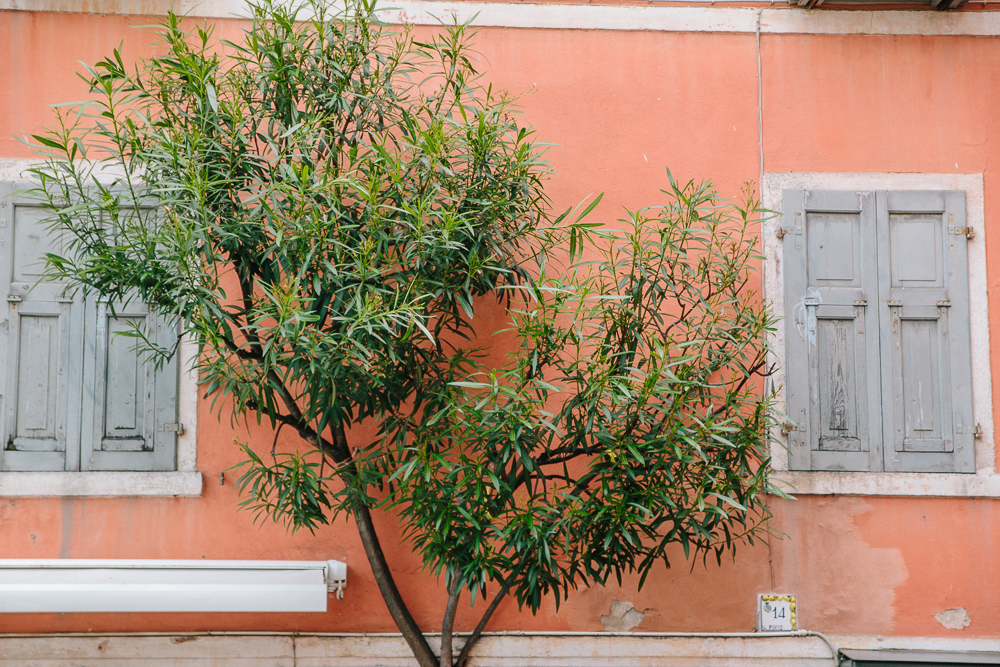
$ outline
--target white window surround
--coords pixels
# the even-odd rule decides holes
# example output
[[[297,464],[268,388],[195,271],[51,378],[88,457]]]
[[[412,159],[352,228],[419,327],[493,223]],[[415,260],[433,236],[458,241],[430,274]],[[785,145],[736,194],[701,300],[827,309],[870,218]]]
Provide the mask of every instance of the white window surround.
[[[80,472],[0,472],[0,497],[64,497],[71,496],[94,497],[149,496],[200,496],[202,491],[202,474],[196,470],[198,395],[197,375],[191,369],[197,353],[197,345],[186,339],[181,342],[178,361],[181,369],[177,397],[178,421],[184,426],[184,433],[177,437],[177,471],[163,472],[112,472],[108,471]],[[25,170],[34,164],[32,160],[0,158],[0,181],[27,181],[24,175]]]
[[[967,223],[976,232],[968,246],[973,404],[974,417],[982,430],[982,438],[975,441],[976,474],[924,473],[813,472],[789,471],[785,433],[778,431],[771,449],[773,477],[793,494],[971,497],[1000,497],[1000,476],[997,472],[995,455],[988,312],[983,178],[981,174],[830,173],[768,173],[763,177],[762,202],[765,209],[780,213],[784,189],[824,190],[960,190],[965,192]],[[776,234],[782,219],[777,214],[762,224],[762,244],[764,256],[764,295],[777,317],[784,318],[781,242]],[[771,336],[777,372],[771,379],[779,389],[778,408],[784,410],[784,327],[779,325]]]

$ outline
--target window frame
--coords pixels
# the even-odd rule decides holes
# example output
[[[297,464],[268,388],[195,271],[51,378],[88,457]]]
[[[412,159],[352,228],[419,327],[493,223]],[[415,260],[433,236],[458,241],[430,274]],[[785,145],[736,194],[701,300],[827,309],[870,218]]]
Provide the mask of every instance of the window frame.
[[[146,496],[200,496],[202,491],[202,474],[197,470],[198,388],[196,371],[192,370],[197,356],[197,345],[186,337],[181,340],[178,353],[179,373],[177,393],[178,422],[183,425],[183,433],[178,433],[176,448],[176,469],[168,471],[0,471],[0,497],[65,497],[70,496],[93,497]],[[35,163],[31,160],[13,159],[0,159],[0,182],[11,182],[29,187],[33,184],[23,173]],[[0,206],[11,206],[11,201],[0,201]]]
[[[775,213],[762,222],[763,296],[781,322],[771,334],[771,361],[777,368],[770,380],[777,389],[777,408],[786,414],[784,386],[785,376],[784,286],[782,243],[777,233],[782,224],[782,190],[826,190],[835,191],[868,190],[904,191],[909,190],[959,190],[965,192],[967,225],[973,228],[975,235],[968,242],[969,294],[972,371],[973,411],[976,423],[981,427],[981,438],[975,440],[975,473],[965,473],[790,471],[788,464],[787,435],[781,428],[772,433],[771,464],[774,478],[788,487],[793,494],[979,497],[1000,497],[1000,477],[997,473],[994,439],[987,290],[983,175],[978,174],[862,173],[766,173],[763,180],[762,203],[764,208]]]

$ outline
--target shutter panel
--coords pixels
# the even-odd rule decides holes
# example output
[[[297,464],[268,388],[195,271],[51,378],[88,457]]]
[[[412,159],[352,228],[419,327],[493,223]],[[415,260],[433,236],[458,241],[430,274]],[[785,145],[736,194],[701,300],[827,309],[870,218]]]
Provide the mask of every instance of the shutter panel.
[[[77,470],[79,463],[79,429],[82,323],[80,302],[68,296],[66,283],[39,282],[46,252],[62,253],[61,241],[50,234],[45,211],[16,194],[12,185],[4,184],[2,194],[5,198],[0,223],[0,255],[5,259],[0,287],[5,303],[6,322],[0,335],[1,378],[4,385],[2,450],[0,470]]]
[[[87,384],[95,398],[92,409],[86,410],[83,426],[83,467],[89,470],[174,470],[176,466],[176,420],[177,363],[174,358],[157,370],[153,361],[137,349],[135,338],[123,334],[137,327],[148,337],[164,347],[171,347],[176,341],[176,329],[167,326],[143,304],[135,303],[116,308],[114,314],[106,303],[88,303],[88,320],[93,322],[94,335],[86,357],[93,360],[92,371],[88,373]]]
[[[965,227],[965,201],[963,192],[880,192],[878,221],[880,281],[879,310],[883,324],[881,334],[883,395],[893,397],[883,408],[885,470],[915,472],[974,472],[974,452],[967,255],[967,239],[964,233],[952,233],[956,227]]]
[[[832,192],[784,191],[783,196],[784,224],[783,248],[786,327],[786,410],[796,426],[789,436],[790,469],[866,471],[881,468],[881,441],[879,364],[877,314],[874,302],[878,293],[875,244],[875,206],[872,192]]]

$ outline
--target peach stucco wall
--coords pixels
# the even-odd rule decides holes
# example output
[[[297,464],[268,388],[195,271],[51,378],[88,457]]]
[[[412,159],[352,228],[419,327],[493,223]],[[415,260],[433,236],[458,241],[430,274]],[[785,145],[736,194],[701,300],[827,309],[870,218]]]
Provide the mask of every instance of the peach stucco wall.
[[[622,586],[580,590],[557,612],[547,605],[536,619],[507,603],[490,629],[599,630],[613,598],[627,600],[648,613],[638,631],[743,631],[753,629],[755,594],[772,590],[799,594],[801,626],[829,633],[952,636],[932,615],[962,605],[973,620],[962,636],[1000,636],[1000,570],[993,561],[1000,528],[998,500],[803,497],[774,503],[775,525],[788,536],[739,550],[733,563],[688,566],[679,553],[675,569],[653,576],[640,593],[631,579]],[[668,165],[679,178],[713,179],[723,193],[736,194],[741,182],[760,179],[757,38],[752,34],[483,29],[476,42],[491,81],[518,94],[539,139],[556,144],[548,153],[557,172],[549,190],[558,208],[573,204],[596,191],[607,193],[595,217],[614,220],[622,209],[657,203]],[[763,35],[760,42],[763,79],[763,155],[765,171],[985,173],[986,224],[994,222],[991,204],[1000,194],[995,152],[1000,84],[1000,38]],[[0,633],[94,631],[294,630],[343,632],[395,630],[372,581],[353,527],[345,523],[291,536],[275,524],[254,525],[250,514],[237,512],[231,476],[221,485],[218,476],[238,461],[234,435],[269,447],[269,433],[234,431],[201,404],[197,462],[206,482],[202,497],[181,499],[0,499],[0,558],[173,558],[345,560],[351,569],[345,600],[331,600],[328,614],[236,615],[0,615]],[[84,97],[85,91],[73,73],[79,61],[94,62],[123,40],[128,57],[150,50],[144,18],[0,11],[0,158],[30,156],[14,137],[49,121],[47,104]],[[428,631],[439,622],[444,602],[439,583],[425,575],[388,520],[378,524],[401,590]],[[990,263],[1000,251],[1000,234],[987,235]],[[1000,332],[1000,306],[992,305],[991,325]],[[232,35],[239,27],[225,21],[219,31]],[[458,625],[468,627],[473,615],[464,612]]]

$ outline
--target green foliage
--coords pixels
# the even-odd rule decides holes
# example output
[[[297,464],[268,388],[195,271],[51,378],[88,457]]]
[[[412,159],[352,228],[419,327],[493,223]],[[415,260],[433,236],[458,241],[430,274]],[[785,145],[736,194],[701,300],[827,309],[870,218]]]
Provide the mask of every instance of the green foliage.
[[[295,9],[260,0],[252,5],[253,23],[239,43],[217,42],[207,27],[190,30],[173,14],[159,27],[163,52],[129,70],[119,52],[85,72],[95,98],[59,109],[57,125],[34,139],[48,162],[34,169],[41,197],[67,241],[67,252],[49,257],[49,275],[76,283],[116,303],[138,298],[177,320],[199,346],[198,372],[219,413],[293,429],[305,450],[261,456],[245,445],[238,486],[252,512],[312,531],[343,513],[382,507],[393,511],[428,568],[476,595],[500,590],[535,611],[548,594],[558,602],[577,586],[669,564],[676,544],[689,556],[722,555],[753,536],[767,517],[764,494],[781,494],[766,478],[771,396],[764,387],[770,314],[747,284],[757,258],[749,227],[760,211],[750,194],[737,206],[721,202],[708,186],[671,184],[666,206],[630,213],[617,230],[583,221],[597,203],[552,219],[542,186],[547,166],[506,96],[478,83],[465,25],[446,26],[424,41],[379,23],[370,0],[358,0],[339,14],[317,0]],[[512,351],[493,367],[482,312],[503,308],[511,325],[496,337]],[[350,442],[349,427],[369,422],[378,430],[375,442]]]
[[[594,257],[567,270],[546,271],[523,289],[524,305],[511,310],[514,348],[501,368],[482,369],[475,380],[456,383],[464,392],[446,391],[417,410],[401,410],[382,421],[383,440],[376,445],[397,488],[390,497],[430,569],[446,569],[484,592],[491,580],[501,581],[534,611],[548,593],[558,601],[579,584],[639,571],[642,583],[656,564],[670,565],[670,545],[719,559],[743,537],[749,541],[767,515],[763,494],[782,494],[766,480],[766,434],[771,427],[770,396],[762,387],[766,361],[765,337],[774,321],[747,285],[757,255],[748,229],[758,208],[749,192],[740,206],[720,205],[710,187],[671,183],[668,205],[632,213],[621,230],[596,230]]]
[[[298,452],[279,452],[272,455],[273,461],[269,464],[248,446],[235,441],[247,459],[236,467],[245,469],[236,482],[236,490],[247,498],[239,504],[253,511],[255,520],[272,519],[283,522],[292,532],[304,527],[314,534],[317,526],[328,523],[327,513],[335,509],[328,493],[328,485],[331,481],[331,477],[324,475],[324,461],[315,461]]]

